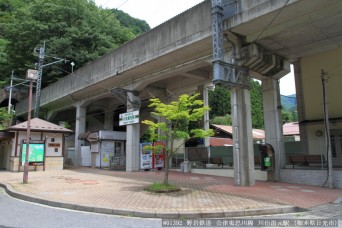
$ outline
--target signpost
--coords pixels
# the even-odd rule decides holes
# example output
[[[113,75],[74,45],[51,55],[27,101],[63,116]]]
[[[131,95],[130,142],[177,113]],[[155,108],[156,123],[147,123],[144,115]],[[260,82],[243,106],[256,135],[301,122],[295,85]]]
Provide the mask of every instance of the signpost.
[[[123,113],[119,115],[119,125],[122,126],[124,125],[135,124],[139,123],[139,111],[132,111],[134,112]]]

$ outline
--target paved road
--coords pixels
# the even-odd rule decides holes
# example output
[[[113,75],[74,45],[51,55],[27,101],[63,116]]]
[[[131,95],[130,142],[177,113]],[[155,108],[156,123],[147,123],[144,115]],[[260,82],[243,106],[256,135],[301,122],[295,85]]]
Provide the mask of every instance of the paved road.
[[[108,227],[123,227],[128,228],[132,227],[147,228],[162,227],[162,220],[160,219],[136,218],[97,214],[57,208],[27,202],[13,198],[7,195],[4,190],[0,187],[0,206],[1,210],[0,217],[0,227],[23,227],[27,228],[46,227],[71,227],[69,228],[80,227],[84,228],[91,227],[105,228]],[[275,219],[339,219],[339,227],[342,227],[342,203],[318,206],[309,211],[276,215],[239,217],[245,219],[266,219],[270,220]]]
[[[77,227],[85,228],[89,227],[94,228],[119,227],[132,228],[130,227],[153,228],[162,227],[160,219],[145,219],[115,216],[75,211],[51,207],[27,202],[13,198],[6,194],[4,190],[0,187],[0,227],[13,227],[34,228],[47,227],[51,228],[58,227],[79,228]]]
[[[287,219],[326,218],[341,218],[342,204],[342,189],[331,189],[295,184],[267,182],[258,182],[252,187],[240,187],[234,186],[232,178],[174,172],[170,172],[170,181],[183,188],[181,192],[163,195],[148,193],[142,189],[152,183],[162,181],[163,172],[110,172],[103,170],[80,167],[75,167],[71,169],[40,172],[31,172],[29,184],[22,185],[22,173],[3,171],[0,176],[0,183],[4,186],[14,195],[19,198],[34,202],[91,212],[97,211],[108,215],[66,210],[29,203],[12,198],[2,192],[0,196],[0,226],[15,227],[115,227],[162,227],[162,219],[148,219],[152,217],[175,218],[190,218],[236,216],[263,214],[274,214],[271,216],[245,217],[246,218],[264,218],[268,219],[279,218]],[[280,212],[293,212],[298,208],[314,208],[314,211],[281,215],[273,215]],[[115,214],[128,216],[132,215],[136,217],[126,217],[114,216],[109,214]],[[330,204],[337,199],[341,199],[339,204]],[[136,218],[145,216],[145,219]],[[342,228],[342,219],[339,224]]]

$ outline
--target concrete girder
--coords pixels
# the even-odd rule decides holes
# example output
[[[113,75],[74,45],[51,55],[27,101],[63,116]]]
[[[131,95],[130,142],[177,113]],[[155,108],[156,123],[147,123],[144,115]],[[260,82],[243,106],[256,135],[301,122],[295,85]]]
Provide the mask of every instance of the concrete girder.
[[[177,75],[181,75],[184,73],[190,72],[197,69],[202,67],[206,67],[210,66],[210,64],[208,60],[212,57],[210,56],[205,56],[179,65],[173,66],[158,72],[155,72],[151,74],[144,76],[129,83],[122,85],[124,88],[129,87],[131,83],[134,84],[134,88],[139,91],[140,91],[146,87],[146,86],[154,84],[158,84],[158,82],[169,79]],[[201,77],[198,78],[201,80]]]

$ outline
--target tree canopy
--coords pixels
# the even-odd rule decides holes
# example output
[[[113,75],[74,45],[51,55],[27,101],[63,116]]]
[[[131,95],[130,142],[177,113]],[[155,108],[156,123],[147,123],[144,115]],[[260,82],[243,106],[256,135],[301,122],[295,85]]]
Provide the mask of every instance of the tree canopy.
[[[231,102],[230,98],[231,96],[229,90],[225,88],[220,86],[216,86],[214,91],[209,91],[209,105],[211,109],[210,112],[210,119],[212,124],[231,125]],[[251,97],[252,121],[253,128],[264,129],[263,111],[263,107],[262,94],[261,84],[257,81],[251,79],[250,84]]]
[[[38,61],[38,55],[34,53],[34,49],[38,50],[46,41],[45,58],[45,63],[54,62],[56,57],[66,59],[75,63],[75,69],[79,68],[116,48],[140,34],[150,29],[146,22],[132,18],[130,16],[116,10],[98,8],[92,0],[4,0],[0,4],[1,13],[0,16],[0,65],[0,80],[5,80],[13,69],[15,70],[17,75],[23,75],[26,70],[30,68],[35,68],[34,64]],[[62,63],[52,65],[44,68],[43,73],[44,77],[43,86],[51,83],[71,72],[71,65]],[[132,27],[128,24],[134,22]]]

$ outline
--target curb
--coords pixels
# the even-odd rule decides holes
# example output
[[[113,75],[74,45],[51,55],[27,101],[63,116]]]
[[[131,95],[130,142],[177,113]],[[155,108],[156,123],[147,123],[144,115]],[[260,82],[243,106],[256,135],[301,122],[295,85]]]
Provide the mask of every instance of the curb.
[[[104,208],[85,206],[74,204],[65,203],[41,199],[31,196],[24,194],[26,193],[19,192],[13,189],[11,185],[5,184],[0,183],[1,188],[5,189],[6,193],[14,198],[20,199],[25,201],[61,208],[74,210],[86,212],[90,212],[104,214],[135,217],[146,218],[173,219],[187,219],[210,218],[221,218],[232,217],[255,216],[261,215],[280,214],[298,212],[304,211],[306,210],[295,206],[280,206],[276,208],[251,209],[236,211],[227,210],[219,211],[199,211],[195,212],[185,211],[165,212],[151,211],[127,210],[122,209]]]

